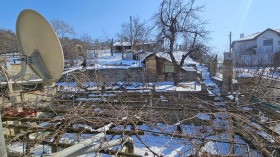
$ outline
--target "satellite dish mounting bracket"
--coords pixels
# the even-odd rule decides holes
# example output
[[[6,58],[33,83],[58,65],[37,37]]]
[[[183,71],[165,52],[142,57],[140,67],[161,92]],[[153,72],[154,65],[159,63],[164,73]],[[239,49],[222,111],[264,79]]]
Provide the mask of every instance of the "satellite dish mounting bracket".
[[[22,77],[25,73],[27,69],[27,65],[31,65],[36,66],[39,70],[40,68],[41,76],[44,79],[52,79],[52,77],[46,67],[42,60],[41,56],[39,52],[39,50],[35,49],[31,56],[23,55],[22,54],[20,58],[21,64],[21,69],[19,73],[11,77],[14,79],[16,79]],[[0,80],[2,81],[6,80],[6,77],[2,76],[0,76]]]
[[[30,9],[26,9],[21,12],[18,16],[16,26],[16,34],[19,45],[20,50],[22,54],[18,60],[21,62],[21,70],[15,75],[7,73],[7,70],[2,70],[2,77],[0,71],[0,81],[8,81],[11,79],[17,79],[24,76],[28,65],[33,72],[43,80],[48,80],[51,82],[57,81],[61,78],[64,68],[64,60],[63,51],[59,40],[55,32],[51,26],[45,18],[37,12]]]
[[[42,75],[43,79],[51,79],[53,78],[47,69],[41,57],[39,50],[35,49],[33,53],[32,52],[31,56],[27,56],[26,59],[27,64],[32,64],[33,66],[37,66],[40,71]]]

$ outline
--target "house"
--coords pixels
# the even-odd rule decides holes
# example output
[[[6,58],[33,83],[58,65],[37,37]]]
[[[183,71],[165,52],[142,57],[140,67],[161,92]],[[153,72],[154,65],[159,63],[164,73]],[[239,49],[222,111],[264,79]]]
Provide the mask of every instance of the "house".
[[[141,50],[137,52],[137,60],[143,60],[147,53],[148,52],[143,51],[145,50]]]
[[[141,50],[137,52],[135,52],[131,50],[128,50],[125,52],[124,59],[129,60],[141,60],[145,57],[147,53],[145,51]]]
[[[90,49],[86,51],[86,58],[89,59],[94,59],[96,57],[95,54],[96,56],[95,49]]]
[[[174,66],[170,59],[168,54],[164,53],[154,53],[146,55],[141,62],[143,65],[145,73],[146,80],[149,82],[164,81],[172,81],[174,72]],[[196,80],[198,76],[197,72],[196,67],[189,65],[194,65],[196,64],[191,64],[186,61],[186,63],[182,68],[181,70],[180,81],[196,81]],[[181,52],[180,55],[176,55],[178,56],[182,56]]]
[[[125,56],[124,59],[129,60],[136,60],[136,53],[134,51],[130,50],[129,50],[125,52]]]
[[[244,36],[244,34],[240,34],[240,39],[233,41],[231,47],[232,47],[234,60],[235,65],[240,66],[245,66],[260,65],[264,66],[266,65],[270,65],[272,62],[273,57],[275,53],[279,52],[280,48],[280,29],[272,29],[268,28],[262,32],[258,32],[248,36]]]
[[[162,50],[163,41],[161,40],[156,41],[158,42],[137,42],[133,47],[132,45],[131,47],[131,42],[115,42],[113,45],[115,52],[125,52],[132,49],[132,46],[133,48],[133,50],[137,51],[141,51],[142,50],[146,52],[153,52],[157,50]]]
[[[113,45],[115,52],[124,52],[131,49],[131,42],[115,42]]]

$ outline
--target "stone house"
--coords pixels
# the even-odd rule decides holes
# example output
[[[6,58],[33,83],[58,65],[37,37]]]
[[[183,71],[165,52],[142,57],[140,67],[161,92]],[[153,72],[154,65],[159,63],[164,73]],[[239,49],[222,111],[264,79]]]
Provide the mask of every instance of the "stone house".
[[[173,64],[170,59],[167,58],[159,54],[150,54],[143,58],[141,62],[143,64],[145,75],[145,77],[148,82],[165,81],[171,81],[173,80],[174,68]],[[196,81],[198,76],[198,73],[195,66],[183,66],[181,70],[180,82],[181,81]]]

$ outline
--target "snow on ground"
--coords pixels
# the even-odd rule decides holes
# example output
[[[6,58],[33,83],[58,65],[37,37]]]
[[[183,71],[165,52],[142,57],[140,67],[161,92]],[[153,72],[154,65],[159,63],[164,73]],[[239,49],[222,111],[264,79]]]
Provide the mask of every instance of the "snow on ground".
[[[206,152],[210,154],[227,154],[228,152],[229,144],[221,141],[228,141],[228,136],[226,133],[210,136],[207,137],[207,134],[213,130],[213,127],[202,126],[186,125],[182,125],[183,135],[191,137],[195,139],[190,141],[188,138],[177,138],[164,135],[157,135],[152,132],[167,133],[173,134],[176,130],[176,126],[172,125],[157,124],[156,126],[149,126],[147,125],[139,126],[139,129],[146,130],[145,135],[141,136],[141,141],[134,136],[132,136],[134,140],[134,153],[140,155],[144,156],[145,154],[149,157],[155,156],[148,150],[150,149],[156,153],[168,157],[185,156],[190,154],[196,151],[192,142],[201,143],[201,141],[195,138],[198,137],[206,137],[206,141],[204,143],[200,151],[200,153]],[[228,116],[227,114],[215,113],[212,119],[214,118],[213,122],[213,126],[217,129],[218,128],[223,129],[227,129],[227,120]],[[242,155],[246,154],[247,150],[247,146],[245,142],[241,140],[238,136],[235,136],[235,140],[237,144],[235,144],[235,150],[236,154]],[[160,82],[155,84],[155,89],[164,91],[177,89],[172,85],[172,82]],[[41,156],[43,152],[50,154],[50,147],[45,146],[43,150],[43,145],[37,145],[34,149],[34,154],[31,156]],[[64,134],[61,140],[67,143],[72,142],[76,142],[76,134]],[[196,117],[202,120],[210,120],[211,118],[209,114],[205,113],[206,114],[200,113]],[[139,88],[143,88],[141,84],[133,83],[126,87],[132,89]],[[96,153],[91,153],[89,154],[83,155],[80,157],[87,157],[94,156]],[[14,148],[19,151],[22,150],[22,143],[18,143],[19,147]],[[93,135],[82,135],[81,139],[85,139]],[[258,133],[265,138],[270,138],[262,132]],[[188,86],[194,85],[191,83],[182,83],[183,85]],[[253,150],[251,157],[258,154]],[[280,127],[276,125],[276,130],[279,131]],[[107,157],[108,155],[101,154],[101,157]],[[142,142],[149,146],[149,149],[145,147],[145,146]],[[200,131],[206,131],[203,133]],[[152,86],[153,84],[148,84]]]
[[[207,89],[210,96],[220,96],[221,94],[220,90],[217,84],[213,82],[210,78],[210,74],[208,70],[208,67],[202,66],[200,64],[196,64],[198,65],[196,66],[199,71],[201,71],[202,75],[203,83],[208,87],[210,88]]]
[[[112,57],[110,51],[103,51],[102,53],[98,53],[97,57],[96,58],[89,61],[88,62],[93,66],[88,66],[87,69],[105,69],[109,68],[111,69],[115,68],[116,69],[123,68],[125,69],[138,67],[142,67],[141,61],[139,60],[124,60],[121,53],[114,53]],[[196,62],[191,59],[193,58],[187,57],[184,63],[184,64],[183,68],[187,71],[197,71],[192,67],[187,65],[193,64],[193,65],[197,64]],[[162,52],[160,52],[156,54],[158,57],[161,57],[171,61],[169,54]],[[180,61],[180,59],[185,52],[181,51],[175,51],[174,54],[175,58],[179,61]],[[149,55],[153,52],[147,52],[147,56]]]
[[[183,92],[190,91],[201,91],[201,85],[198,83],[194,81],[189,81],[191,82],[180,82],[178,86],[174,86],[172,82],[164,82],[148,83],[143,85],[142,83],[138,83],[130,82],[131,83],[126,82],[108,83],[107,82],[106,90],[111,89],[116,90],[120,88],[120,87],[124,88],[128,92],[149,92],[149,91],[154,88],[157,92],[164,92],[179,91]],[[76,83],[72,83],[58,82],[57,85],[61,90],[66,91],[71,91],[76,92],[80,89],[82,92],[82,90],[83,89],[78,88]],[[92,85],[86,89],[90,90],[98,90],[98,89],[93,82],[90,83],[85,81],[84,86],[90,85]],[[113,96],[113,94],[109,95],[102,95],[105,96]],[[91,97],[97,96],[95,95],[91,95]],[[151,89],[149,90],[146,89]]]
[[[137,129],[145,131],[145,134],[140,136],[140,139],[133,135],[132,137],[134,141],[134,153],[138,155],[144,156],[145,154],[149,157],[153,157],[154,155],[150,150],[162,156],[167,157],[187,156],[191,154],[196,151],[194,143],[201,144],[200,154],[204,152],[211,154],[219,154],[226,155],[229,151],[229,143],[227,142],[229,138],[227,133],[212,134],[213,128],[210,126],[201,126],[189,125],[181,124],[182,130],[182,135],[187,137],[185,138],[179,138],[170,136],[177,132],[177,125],[168,125],[159,123],[154,125],[139,125]],[[240,137],[235,135],[234,140],[235,144],[234,145],[236,155],[247,155],[246,153],[248,150],[246,142],[241,139]],[[40,157],[43,153],[46,155],[51,155],[51,147],[37,144],[34,148],[32,152],[31,156],[36,157]],[[77,134],[66,133],[62,135],[60,142],[71,143],[77,143]],[[15,142],[9,145],[9,149],[13,149],[13,151],[18,152],[22,152],[25,145],[20,142]],[[90,134],[81,134],[80,139],[84,140],[94,136]],[[120,135],[107,135],[106,139],[112,139],[112,140],[120,138]],[[222,119],[227,117],[227,115],[222,115],[218,114],[219,118],[216,116],[217,121],[227,121]],[[95,153],[90,153],[88,154],[82,155],[79,157],[88,157],[96,155]],[[257,151],[251,150],[251,156],[257,155]],[[124,126],[116,126],[115,130],[116,129],[124,130]],[[105,154],[101,154],[100,157],[105,157],[110,156]],[[128,125],[125,129],[132,129]],[[200,116],[205,118],[206,114]],[[115,147],[113,149],[115,150],[119,147]],[[225,125],[220,123],[219,126]],[[170,135],[163,134],[165,133]],[[145,146],[149,146],[148,148]]]
[[[249,107],[243,107],[242,109],[245,111],[250,111],[254,109],[250,107]]]
[[[114,69],[120,68],[124,69],[137,67],[141,67],[140,61],[136,60],[126,60],[122,59],[122,54],[120,53],[114,53],[112,57],[110,52],[103,52],[105,53],[100,53],[98,54],[98,58],[94,59],[90,61],[89,60],[90,64],[95,64],[92,66],[88,66],[87,69],[105,69],[109,68],[111,69],[116,68]]]
[[[268,67],[261,67],[255,66],[257,67],[249,67],[235,68],[234,71],[241,74],[241,78],[242,76],[245,77],[260,76],[265,77],[279,79],[280,73],[280,68]]]
[[[185,154],[186,155],[192,152],[191,151],[190,149],[187,153],[186,151],[190,148],[191,144],[190,143],[186,144],[184,144],[184,140],[176,138],[172,138],[162,135],[156,136],[152,136],[152,135],[148,133],[145,135],[141,136],[141,138],[143,141],[143,143],[142,142],[136,138],[134,138],[134,144],[135,148],[134,149],[136,154],[144,156],[145,152],[146,154],[147,152],[149,157],[153,157],[154,155],[142,144],[144,143],[150,146],[149,147],[149,148],[159,155],[162,155],[167,157],[171,157],[178,156],[179,154],[184,152]]]
[[[202,120],[210,120],[211,118],[208,114],[200,113],[196,115],[196,117]]]
[[[228,152],[229,144],[222,141],[228,141],[229,137],[227,133],[217,134],[209,136],[209,133],[214,129],[228,129],[228,120],[227,122],[228,115],[220,113],[209,114],[205,113],[201,113],[195,116],[202,120],[213,120],[213,126],[180,125],[183,131],[182,135],[191,137],[194,139],[186,138],[180,138],[172,137],[161,134],[155,134],[155,132],[160,133],[170,133],[171,135],[176,132],[177,129],[175,125],[158,124],[154,126],[145,125],[139,126],[139,129],[145,131],[145,135],[141,136],[141,141],[136,136],[132,136],[134,140],[134,148],[135,154],[142,155],[148,154],[148,156],[154,156],[149,149],[166,157],[185,156],[194,152],[195,150],[193,142],[202,144],[201,153],[206,152],[210,154],[227,154]],[[137,91],[135,92],[143,91],[148,92],[154,88],[157,92],[180,91],[201,91],[201,85],[196,82],[181,82],[177,87],[173,85],[173,82],[160,82],[144,84],[131,82],[130,83],[124,82],[107,84],[112,89],[117,89],[121,86],[125,88],[129,92]],[[121,54],[114,54],[114,60],[111,56],[104,54],[98,57],[95,61],[95,67],[87,67],[90,68],[111,68],[111,66],[118,68],[140,67],[140,61],[122,60]],[[187,58],[185,65],[189,70],[195,70],[187,65],[195,64],[197,69],[201,72],[203,82],[208,88],[209,95],[220,96],[220,91],[216,83],[211,80],[207,67],[200,65],[192,60]],[[235,149],[236,155],[244,155],[248,150],[246,142],[237,136],[235,135],[233,140],[237,143],[234,145]],[[170,57],[165,53],[159,53],[158,55],[166,58]],[[195,137],[205,137],[205,141],[201,141]],[[253,149],[251,156],[256,156],[257,154]],[[182,56],[182,52],[179,52],[174,55]],[[276,126],[276,131],[280,131],[280,126]],[[93,154],[83,155],[83,157],[95,155]],[[143,143],[149,146],[148,150]],[[220,101],[215,103],[223,103],[221,99]],[[250,110],[244,107],[243,110]],[[87,83],[93,85],[95,83]],[[96,89],[98,87],[91,87]],[[102,157],[108,155],[101,155]],[[63,84],[57,84],[63,86]],[[96,97],[93,94],[92,97]]]
[[[110,51],[102,51],[102,53],[98,53],[97,57],[94,59],[89,61],[92,66],[88,66],[87,69],[96,69],[113,68],[117,69],[122,68],[126,69],[129,68],[142,67],[142,65],[140,61],[136,60],[126,60],[122,59],[122,54],[120,53],[115,53],[112,57]],[[155,90],[159,92],[180,91],[201,91],[201,86],[199,83],[195,82],[181,82],[177,87],[173,85],[173,82],[160,82],[154,84],[155,88]],[[188,65],[196,65],[197,63],[190,58],[188,56],[185,61],[184,66],[183,68],[188,71],[196,71],[193,67]],[[77,91],[76,84],[74,83],[67,84],[61,83],[56,84],[64,90],[73,91]],[[84,83],[85,87],[87,85],[89,90],[97,90],[97,88],[95,84],[91,82],[92,83]],[[166,59],[170,60],[169,54],[162,52],[155,54],[161,57],[166,58]],[[181,58],[182,56],[185,52],[180,51],[176,51],[175,53],[174,51],[175,58]],[[139,90],[146,87],[146,85],[141,85],[143,86],[138,87]],[[128,90],[131,88],[127,85],[125,88]],[[209,76],[206,81],[210,82]],[[202,71],[206,73],[206,69]],[[136,87],[130,87],[132,88],[136,89]],[[151,54],[148,51],[147,54]]]
[[[174,82],[159,82],[155,83],[155,90],[158,92],[162,92],[179,91],[201,91],[201,85],[196,82],[180,82],[178,86],[174,86],[173,83]]]
[[[271,135],[270,135],[264,131],[263,132],[263,128],[258,124],[254,122],[251,122],[252,125],[257,128],[257,132],[256,130],[257,134],[258,134],[264,138],[265,139],[271,142],[271,143],[275,143],[276,142],[272,139]]]
[[[210,152],[210,154],[218,154],[218,153],[215,148],[215,143],[211,141],[207,142],[202,148],[201,151],[204,152]]]
[[[243,74],[239,74],[238,77],[242,77],[249,78],[254,77],[252,74],[248,73],[241,73]]]

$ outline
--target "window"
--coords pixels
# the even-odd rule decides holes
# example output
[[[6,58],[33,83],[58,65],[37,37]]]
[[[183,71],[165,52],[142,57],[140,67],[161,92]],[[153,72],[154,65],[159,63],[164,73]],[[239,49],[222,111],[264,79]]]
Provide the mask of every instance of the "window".
[[[278,45],[280,45],[280,39],[278,42]]]
[[[263,40],[263,46],[272,46],[273,44],[273,39],[266,39],[268,40]]]

